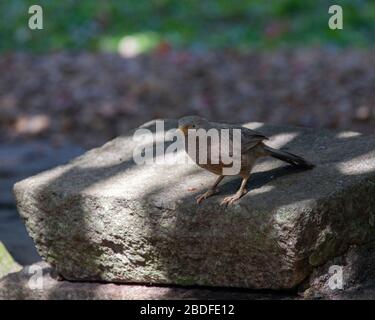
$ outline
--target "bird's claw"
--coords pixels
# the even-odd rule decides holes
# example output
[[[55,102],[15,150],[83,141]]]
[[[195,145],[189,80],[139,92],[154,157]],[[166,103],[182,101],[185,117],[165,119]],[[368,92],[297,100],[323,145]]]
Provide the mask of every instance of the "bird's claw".
[[[222,206],[226,206],[231,205],[242,197],[247,191],[245,190],[241,192],[240,191],[233,195],[226,197],[221,201],[220,205]]]
[[[210,189],[208,190],[204,193],[200,195],[197,196],[196,199],[197,204],[199,204],[204,200],[213,195],[217,193],[219,191]]]

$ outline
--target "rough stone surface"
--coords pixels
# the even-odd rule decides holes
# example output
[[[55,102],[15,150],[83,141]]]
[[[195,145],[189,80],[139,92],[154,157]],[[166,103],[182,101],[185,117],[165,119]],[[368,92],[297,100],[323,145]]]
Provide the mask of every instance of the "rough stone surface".
[[[305,284],[301,286],[301,290],[307,288],[303,293],[304,298],[322,298],[335,299],[339,298],[362,299],[375,299],[375,244],[372,242],[361,245],[352,245],[343,256],[335,257],[321,266],[315,268]],[[335,268],[337,273],[330,272],[331,267]],[[335,279],[330,278],[335,277]]]
[[[5,276],[10,273],[19,271],[21,268],[13,259],[1,241],[0,243],[0,278],[4,277]]]
[[[25,220],[28,231],[34,240],[41,256],[53,266],[65,279],[120,282],[219,286],[276,289],[295,288],[311,275],[313,269],[346,252],[352,244],[360,245],[373,240],[375,233],[375,136],[364,136],[349,132],[320,131],[289,127],[280,127],[251,123],[249,127],[255,128],[271,137],[269,144],[275,147],[281,146],[304,156],[318,166],[312,171],[299,171],[274,159],[265,159],[256,166],[249,185],[250,192],[232,207],[224,208],[218,205],[224,196],[236,191],[240,182],[239,178],[227,178],[221,187],[221,194],[213,197],[198,206],[193,198],[210,186],[216,177],[192,164],[170,165],[155,164],[140,166],[133,162],[132,153],[135,146],[132,135],[119,137],[100,148],[92,150],[68,164],[37,175],[16,184],[14,190],[20,214]],[[167,128],[175,127],[176,121],[169,121]],[[153,129],[153,122],[144,126]]]
[[[7,276],[0,283],[0,299],[55,300],[155,300],[182,299],[216,299],[257,299],[261,300],[276,299],[301,299],[296,293],[280,292],[260,292],[253,290],[236,289],[232,288],[191,287],[168,286],[125,284],[109,284],[90,282],[80,282],[60,281],[48,265],[44,263],[39,263],[25,268],[21,271]],[[40,278],[35,278],[36,270],[41,274]]]
[[[343,290],[329,290],[326,286],[326,279],[318,278],[320,285],[316,287],[316,283],[304,292],[299,293],[295,291],[270,291],[232,288],[173,286],[167,286],[131,284],[121,284],[90,282],[73,282],[60,279],[48,264],[42,262],[23,268],[20,272],[10,274],[0,280],[0,299],[15,300],[86,300],[166,300],[171,299],[194,300],[229,300],[233,299],[242,300],[300,300],[304,299],[347,300],[375,300],[375,281],[367,282],[360,285],[345,286]]]

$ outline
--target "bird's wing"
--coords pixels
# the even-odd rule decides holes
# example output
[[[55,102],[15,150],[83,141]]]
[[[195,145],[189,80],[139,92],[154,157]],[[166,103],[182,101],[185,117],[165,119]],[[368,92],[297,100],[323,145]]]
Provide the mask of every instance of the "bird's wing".
[[[211,123],[211,128],[222,129],[229,129],[229,141],[227,141],[227,145],[229,148],[229,155],[232,157],[234,153],[238,155],[243,154],[247,152],[261,142],[268,139],[268,137],[259,132],[244,127],[239,125],[235,125],[219,123]],[[237,138],[233,133],[233,129],[239,129],[241,133],[241,144],[237,143],[233,143],[233,139]],[[227,140],[222,137],[221,136],[220,143],[221,145]],[[217,145],[212,147],[221,149],[221,147]]]
[[[244,153],[245,153],[251,149],[264,140],[268,140],[268,137],[261,133],[257,131],[238,125],[228,125],[225,127],[232,130],[235,129],[239,129],[241,132],[241,146],[240,150],[237,150],[239,144],[233,144],[233,139],[235,138],[231,133],[230,141],[230,145],[232,149],[233,147],[233,152],[235,153],[240,151],[242,155]]]
[[[268,137],[259,132],[244,127],[240,127],[241,131],[241,153],[245,153],[246,152],[257,145],[259,143],[263,141],[268,139]]]

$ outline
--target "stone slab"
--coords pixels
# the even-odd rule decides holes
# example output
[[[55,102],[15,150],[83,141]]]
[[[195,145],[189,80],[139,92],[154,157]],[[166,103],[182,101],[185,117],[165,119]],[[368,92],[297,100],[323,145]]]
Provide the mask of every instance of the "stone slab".
[[[300,171],[273,159],[266,159],[257,165],[250,180],[248,193],[235,205],[225,208],[218,205],[223,197],[236,191],[241,180],[229,177],[221,186],[221,193],[198,205],[193,198],[211,185],[216,177],[193,164],[167,165],[154,164],[141,166],[134,163],[132,155],[136,145],[130,133],[89,152],[67,164],[34,176],[16,184],[14,188],[18,209],[26,224],[29,233],[34,240],[40,255],[66,279],[95,281],[238,287],[261,289],[295,289],[319,266],[347,251],[350,245],[366,243],[375,237],[375,136],[365,136],[355,133],[267,125],[258,123],[247,123],[247,127],[254,128],[271,137],[269,143],[272,147],[281,147],[305,157],[317,165],[314,170]],[[166,129],[176,127],[176,121],[167,121]],[[150,122],[143,127],[153,129],[154,123]]]

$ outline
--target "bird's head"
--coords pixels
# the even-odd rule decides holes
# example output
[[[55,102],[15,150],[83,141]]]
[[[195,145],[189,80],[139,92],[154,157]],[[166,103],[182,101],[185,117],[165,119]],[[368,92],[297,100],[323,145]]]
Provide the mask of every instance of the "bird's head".
[[[201,117],[197,116],[186,116],[181,118],[180,118],[178,122],[178,128],[185,136],[188,134],[188,130],[190,129],[194,129],[196,130],[201,128],[205,128],[208,123],[209,122],[205,119]]]

